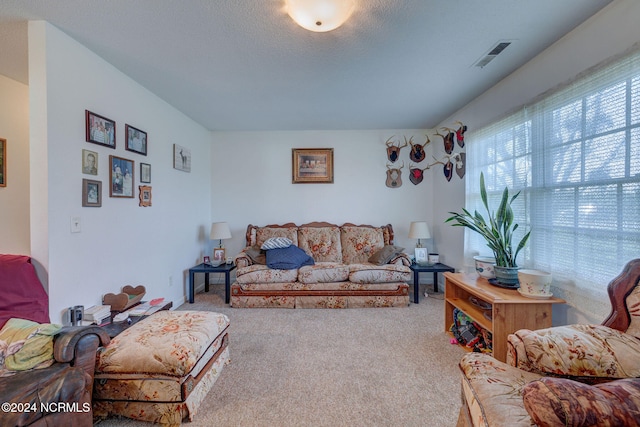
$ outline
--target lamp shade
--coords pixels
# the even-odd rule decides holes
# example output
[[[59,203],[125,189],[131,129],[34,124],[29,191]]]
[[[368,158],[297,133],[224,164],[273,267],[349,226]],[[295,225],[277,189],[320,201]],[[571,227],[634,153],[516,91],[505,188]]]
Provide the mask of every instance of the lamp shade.
[[[408,237],[414,239],[426,239],[431,238],[430,232],[428,227],[427,222],[419,221],[415,221],[411,223]]]
[[[285,0],[287,12],[296,23],[307,30],[315,32],[327,32],[339,27],[351,16],[355,7],[355,0]]]
[[[210,239],[214,240],[218,240],[227,239],[231,238],[231,235],[228,223],[226,222],[215,222],[217,223],[212,223],[210,235]]]

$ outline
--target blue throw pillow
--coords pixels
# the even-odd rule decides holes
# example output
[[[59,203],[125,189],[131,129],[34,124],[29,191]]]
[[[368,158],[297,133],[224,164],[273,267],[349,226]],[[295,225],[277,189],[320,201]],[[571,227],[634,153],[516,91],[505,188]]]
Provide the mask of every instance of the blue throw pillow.
[[[300,268],[305,265],[314,265],[314,259],[297,246],[292,245],[288,247],[272,249],[266,251],[266,263],[269,268],[287,270]]]

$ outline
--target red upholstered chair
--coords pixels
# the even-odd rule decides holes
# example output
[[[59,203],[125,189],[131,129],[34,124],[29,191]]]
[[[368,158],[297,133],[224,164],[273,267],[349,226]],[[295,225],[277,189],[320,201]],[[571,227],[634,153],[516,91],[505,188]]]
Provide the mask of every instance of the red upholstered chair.
[[[91,426],[93,422],[91,403],[96,350],[99,346],[108,344],[109,336],[97,326],[77,327],[65,327],[54,336],[53,345],[54,362],[46,368],[15,371],[10,371],[4,367],[4,360],[0,368],[0,402],[14,405],[0,411],[0,425],[75,426]],[[49,323],[48,296],[39,280],[29,257],[18,255],[0,255],[0,327],[4,328],[6,323],[13,318],[24,319],[39,323]],[[0,353],[10,344],[0,340]]]

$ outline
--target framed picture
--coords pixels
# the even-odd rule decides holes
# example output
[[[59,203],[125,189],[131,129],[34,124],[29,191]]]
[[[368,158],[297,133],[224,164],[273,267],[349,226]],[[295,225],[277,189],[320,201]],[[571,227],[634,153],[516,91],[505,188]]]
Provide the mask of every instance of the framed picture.
[[[90,150],[82,149],[82,171],[84,174],[97,175],[98,173],[98,153]]]
[[[147,133],[141,130],[135,128],[125,123],[125,128],[126,150],[138,153],[147,156]]]
[[[116,122],[105,117],[96,114],[88,110],[85,110],[86,122],[86,141],[89,142],[105,146],[115,149],[116,147]]]
[[[140,163],[140,181],[143,183],[150,183],[151,181],[151,165],[146,163]]]
[[[417,248],[419,247],[415,248],[415,260],[416,264],[421,265],[426,265],[428,261],[427,258],[427,248]]]
[[[94,180],[87,179],[83,179],[82,190],[82,207],[101,207],[102,193],[102,182]]]
[[[205,264],[209,264],[210,262],[210,258],[209,256],[205,256],[203,257],[203,261]]]
[[[324,148],[322,149],[292,149],[292,183],[333,183],[334,179],[333,168],[333,148]]]
[[[144,207],[150,207],[152,204],[152,187],[150,186],[143,185],[139,186],[139,206]]]
[[[189,172],[191,171],[191,153],[189,149],[174,143],[174,152],[173,167],[178,170]]]
[[[6,154],[7,148],[6,150],[7,143],[6,139],[0,138],[0,187],[6,187],[6,173],[7,169],[6,164]]]
[[[213,261],[212,259],[213,264],[219,265],[220,264],[225,262],[225,249],[223,248],[214,248],[213,251]]]
[[[110,172],[110,197],[114,197],[133,198],[134,178],[134,161],[111,155],[109,156]]]

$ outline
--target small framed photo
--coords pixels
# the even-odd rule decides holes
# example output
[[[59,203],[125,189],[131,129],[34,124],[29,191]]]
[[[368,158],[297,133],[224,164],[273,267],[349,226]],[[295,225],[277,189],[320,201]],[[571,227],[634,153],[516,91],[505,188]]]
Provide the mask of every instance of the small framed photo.
[[[427,265],[428,261],[427,254],[427,248],[415,248],[415,263],[422,266]]]
[[[0,187],[6,187],[6,170],[7,172],[6,159],[7,143],[6,139],[0,138]]]
[[[205,264],[209,264],[210,262],[210,258],[209,256],[205,256],[203,257],[203,261]]]
[[[114,197],[133,198],[134,180],[134,162],[135,161],[111,155],[109,156],[110,172],[110,197]]]
[[[125,128],[126,150],[138,153],[147,156],[147,133],[141,130],[135,128],[125,123]]]
[[[82,170],[83,174],[98,175],[98,153],[90,150],[82,149]]]
[[[82,207],[101,207],[102,193],[102,182],[94,180],[87,179],[83,179],[82,190]]]
[[[150,207],[152,204],[152,187],[150,186],[143,185],[139,186],[139,206],[144,207]]]
[[[225,262],[225,248],[214,248],[213,251],[213,263],[218,265]]]
[[[292,183],[333,183],[334,179],[333,168],[333,148],[323,148],[321,149],[292,149]]]
[[[173,167],[178,170],[189,172],[191,171],[191,153],[189,149],[174,143],[174,152]]]
[[[140,182],[145,183],[150,183],[151,181],[151,165],[146,163],[140,163]]]
[[[116,122],[107,118],[94,113],[88,110],[85,110],[86,132],[86,141],[89,142],[105,146],[115,149],[116,147]]]

